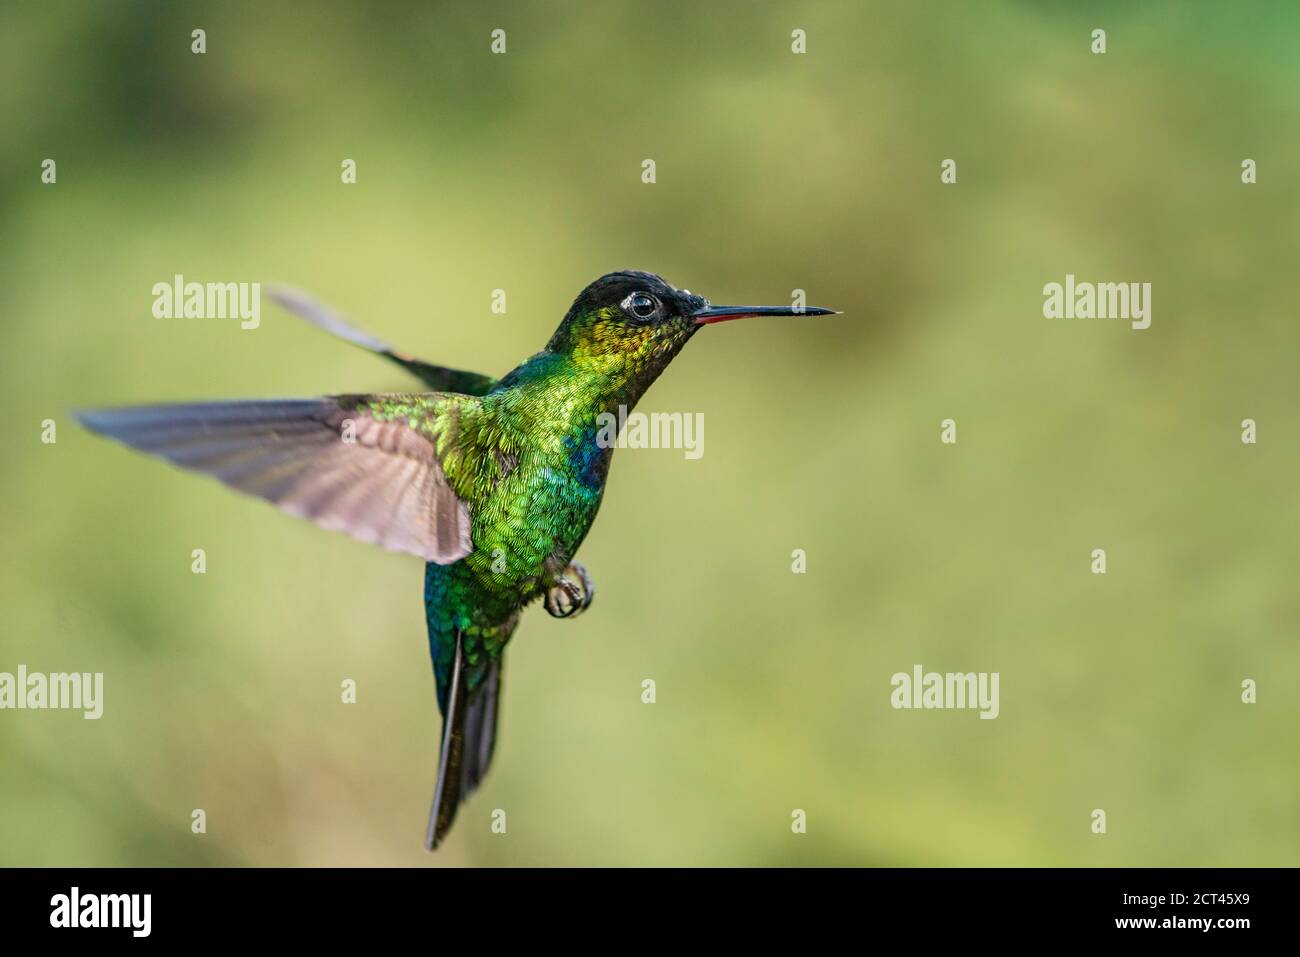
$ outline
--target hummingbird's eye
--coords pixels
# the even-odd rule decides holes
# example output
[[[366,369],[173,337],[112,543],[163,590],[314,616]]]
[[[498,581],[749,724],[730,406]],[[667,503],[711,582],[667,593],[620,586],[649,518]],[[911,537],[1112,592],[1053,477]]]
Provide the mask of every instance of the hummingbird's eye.
[[[647,320],[653,317],[658,310],[659,305],[656,299],[645,293],[637,292],[627,297],[623,303],[624,310],[638,320]]]

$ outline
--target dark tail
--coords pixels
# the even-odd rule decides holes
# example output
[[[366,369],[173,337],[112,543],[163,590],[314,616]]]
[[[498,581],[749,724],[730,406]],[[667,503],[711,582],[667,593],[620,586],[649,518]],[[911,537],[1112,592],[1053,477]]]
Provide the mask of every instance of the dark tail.
[[[431,851],[437,848],[450,829],[460,804],[475,791],[489,768],[495,745],[502,664],[500,659],[488,662],[483,679],[471,690],[463,653],[463,638],[458,631],[446,704],[438,773],[426,837],[426,848]]]

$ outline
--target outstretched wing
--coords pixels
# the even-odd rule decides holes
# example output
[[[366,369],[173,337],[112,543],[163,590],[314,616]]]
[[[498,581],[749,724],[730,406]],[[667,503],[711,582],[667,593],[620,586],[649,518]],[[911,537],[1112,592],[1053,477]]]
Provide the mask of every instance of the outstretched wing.
[[[287,512],[361,540],[446,565],[472,552],[470,512],[447,482],[434,440],[460,416],[438,411],[438,402],[453,402],[458,397],[417,395],[411,396],[341,396],[313,399],[219,402],[88,411],[78,417],[91,430],[188,469],[211,475],[234,489],[263,498]]]
[[[299,290],[281,286],[268,288],[268,295],[281,306],[305,320],[339,338],[389,359],[405,368],[435,391],[458,393],[477,396],[487,394],[497,381],[486,375],[435,365],[398,352],[381,340],[353,327],[338,313]]]

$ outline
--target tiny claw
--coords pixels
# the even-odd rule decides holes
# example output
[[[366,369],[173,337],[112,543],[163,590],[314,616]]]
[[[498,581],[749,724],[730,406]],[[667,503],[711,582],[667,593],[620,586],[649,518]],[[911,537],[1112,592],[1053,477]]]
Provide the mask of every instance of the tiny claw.
[[[568,618],[578,613],[581,609],[582,595],[578,586],[569,580],[561,578],[548,590],[545,601],[546,610],[553,616],[559,618]]]
[[[545,607],[552,616],[559,618],[574,617],[589,608],[594,598],[594,587],[586,570],[580,563],[573,562],[566,568],[564,573],[547,592],[545,599]]]

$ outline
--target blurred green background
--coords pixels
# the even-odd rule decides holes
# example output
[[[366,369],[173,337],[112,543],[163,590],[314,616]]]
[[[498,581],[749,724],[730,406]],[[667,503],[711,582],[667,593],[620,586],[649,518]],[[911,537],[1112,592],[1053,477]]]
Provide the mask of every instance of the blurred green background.
[[[450,865],[471,864],[1287,865],[1300,859],[1297,546],[1300,407],[1295,287],[1300,12],[1291,4],[753,4],[697,4],[7,4],[0,16],[0,371],[10,439],[0,474],[0,669],[104,671],[105,716],[96,723],[71,712],[0,712],[0,864]],[[644,411],[703,411],[707,452],[620,451],[602,513],[581,553],[600,590],[593,611],[572,623],[530,610],[508,654],[502,736],[493,771],[436,857],[420,850],[439,731],[424,629],[420,563],[331,534],[88,435],[68,415],[78,406],[410,388],[402,373],[263,304],[262,324],[151,318],[152,285],[180,273],[195,281],[289,281],[344,309],[360,326],[424,358],[500,374],[543,344],[579,288],[606,270],[644,267],[718,301],[787,302],[794,287],[843,317],[724,325],[700,335],[641,403]],[[890,675],[919,663],[932,671],[999,671],[1002,715],[890,709]],[[1079,279],[1153,282],[1153,325],[1042,318],[1043,284]],[[1091,549],[1107,549],[1109,574],[1089,574]],[[507,30],[508,54],[489,54],[489,31]],[[939,444],[943,418],[958,421],[958,445]],[[190,809],[207,810],[208,834],[190,834]],[[1242,679],[1259,681],[1259,704],[1240,703]],[[1259,422],[1259,445],[1240,443],[1244,417]],[[942,159],[958,161],[958,184],[939,184]],[[58,420],[58,444],[40,444],[42,419]],[[1089,52],[1092,28],[1108,30],[1108,53]],[[1259,162],[1258,185],[1239,182],[1245,157]],[[40,184],[43,158],[57,159],[57,185]],[[191,574],[191,549],[207,550],[208,574]],[[508,314],[489,312],[492,289],[507,290]],[[1092,808],[1108,812],[1107,835],[1090,833]],[[340,184],[342,159],[358,161],[358,183]],[[790,53],[793,28],[807,30],[808,54]],[[207,30],[207,54],[189,52],[193,28]],[[358,704],[338,700],[346,677],[358,681]],[[494,808],[507,810],[508,834],[490,833]],[[794,548],[808,551],[807,574],[790,573]],[[658,183],[640,182],[642,159],[656,159]],[[807,834],[790,833],[794,808],[808,812]],[[641,703],[642,679],[657,681],[658,703]]]

